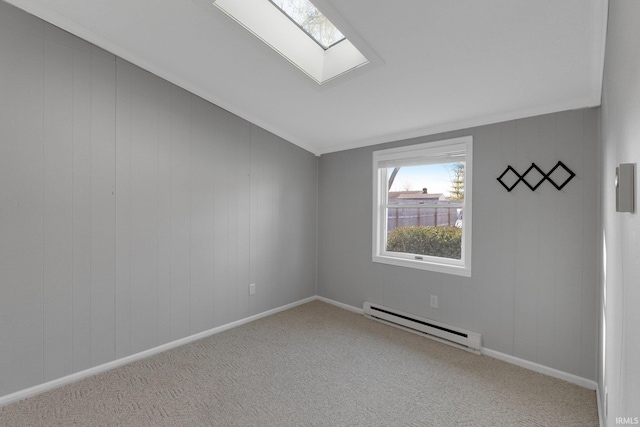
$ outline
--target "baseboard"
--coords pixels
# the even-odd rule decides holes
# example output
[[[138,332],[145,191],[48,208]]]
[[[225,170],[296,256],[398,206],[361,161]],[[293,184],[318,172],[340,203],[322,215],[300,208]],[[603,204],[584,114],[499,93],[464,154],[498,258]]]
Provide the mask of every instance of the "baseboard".
[[[198,340],[233,328],[285,310],[316,300],[317,296],[313,296],[301,300],[217,327],[149,349],[132,355],[103,364],[44,383],[0,397],[0,407],[16,402],[83,379],[109,370],[114,369],[151,356]]]
[[[595,381],[587,379],[549,367],[542,365],[523,359],[483,347],[481,350],[481,354],[504,361],[505,362],[556,378],[596,391],[597,384]],[[363,314],[363,310],[346,304],[323,297],[317,296],[316,299],[356,313]],[[599,404],[599,409],[602,407]]]
[[[523,359],[483,347],[480,352],[484,355],[504,361],[508,363],[528,369],[532,371],[540,373],[569,382],[592,390],[596,390],[597,383],[595,381],[591,380],[546,366],[542,365]]]
[[[0,407],[80,380],[151,356],[198,340],[291,308],[316,300],[324,302],[358,314],[363,314],[363,309],[319,296],[313,296],[304,299],[211,329],[119,359],[19,391],[0,397]],[[587,379],[552,368],[489,349],[481,348],[481,354],[540,373],[554,377],[593,390],[597,390],[597,382]],[[602,407],[599,393],[597,393],[600,423],[602,427]]]
[[[364,314],[363,309],[346,304],[320,296],[316,296],[315,299],[324,302],[341,308],[346,310],[360,314]]]

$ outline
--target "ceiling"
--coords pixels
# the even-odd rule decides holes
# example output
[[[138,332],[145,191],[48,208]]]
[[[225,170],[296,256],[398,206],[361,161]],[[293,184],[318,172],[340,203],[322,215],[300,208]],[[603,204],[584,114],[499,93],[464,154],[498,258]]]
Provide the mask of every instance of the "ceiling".
[[[321,86],[317,84],[211,4],[210,0],[5,0],[178,85],[318,155],[373,144],[558,111],[600,105],[608,0],[410,0],[392,1],[370,0],[314,0],[315,4],[338,25],[347,24],[346,36],[370,55],[373,63]]]

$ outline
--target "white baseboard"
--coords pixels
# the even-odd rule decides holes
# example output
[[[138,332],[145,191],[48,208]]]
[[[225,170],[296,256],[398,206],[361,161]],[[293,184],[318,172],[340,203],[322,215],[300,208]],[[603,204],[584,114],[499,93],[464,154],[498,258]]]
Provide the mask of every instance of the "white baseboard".
[[[316,296],[308,298],[273,309],[242,319],[205,331],[180,339],[119,359],[84,370],[41,384],[0,397],[0,407],[13,403],[18,401],[83,379],[151,356],[198,340],[233,328],[288,309],[316,300]]]
[[[316,296],[315,299],[335,306],[342,308],[346,310],[360,314],[364,314],[363,309],[332,300],[324,297],[318,296]]]
[[[578,385],[591,390],[596,390],[597,384],[595,381],[584,378],[549,367],[542,365],[523,359],[483,347],[481,350],[481,354],[501,360],[505,362],[556,378]],[[363,314],[363,310],[352,306],[323,297],[317,296],[316,299],[342,308],[357,313]],[[599,404],[599,409],[602,407]]]
[[[324,302],[358,314],[363,314],[363,309],[319,296],[312,296],[296,302],[292,303],[242,319],[205,331],[141,352],[72,374],[7,395],[0,397],[0,407],[80,380],[151,356],[233,328],[294,307],[316,300]],[[540,373],[564,380],[592,390],[597,390],[597,382],[587,379],[552,368],[489,349],[481,348],[481,354],[491,357]],[[597,393],[600,422],[602,427],[602,408],[599,393]]]
[[[595,381],[580,377],[576,375],[568,373],[523,359],[483,347],[480,352],[484,355],[498,359],[514,365],[522,367],[527,369],[569,382],[592,390],[596,390],[597,383]]]

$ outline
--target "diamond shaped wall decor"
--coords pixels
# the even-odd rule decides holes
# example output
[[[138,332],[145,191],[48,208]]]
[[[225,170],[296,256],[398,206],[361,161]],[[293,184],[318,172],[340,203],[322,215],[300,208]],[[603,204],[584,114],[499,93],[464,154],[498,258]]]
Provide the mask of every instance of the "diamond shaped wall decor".
[[[563,162],[559,161],[546,175],[534,162],[521,176],[510,164],[501,175],[497,179],[504,187],[510,193],[521,181],[524,182],[527,187],[534,191],[545,181],[549,181],[557,190],[562,190],[576,174],[568,168]],[[563,182],[559,184],[554,181],[551,176],[558,168],[562,168],[569,175]],[[539,173],[542,178],[533,184],[527,181],[526,178],[533,170]],[[518,179],[511,185],[509,185],[503,181],[509,172],[515,175]]]

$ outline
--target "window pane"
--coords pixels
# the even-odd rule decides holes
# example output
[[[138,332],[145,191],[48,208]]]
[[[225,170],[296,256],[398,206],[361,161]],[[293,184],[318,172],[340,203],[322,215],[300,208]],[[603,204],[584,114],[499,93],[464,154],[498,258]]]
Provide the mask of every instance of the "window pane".
[[[472,181],[473,139],[470,135],[451,139],[373,151],[373,217],[372,261],[380,263],[471,277],[472,219]]]
[[[345,39],[344,35],[308,0],[269,0],[294,22],[300,27],[314,40],[325,49],[327,49],[338,42]]]
[[[456,162],[454,163],[444,163],[410,166],[405,166],[387,169],[388,183],[388,204],[418,204],[459,202],[464,199],[464,176],[465,162]]]
[[[453,207],[443,206],[439,207],[411,208],[393,207],[387,208],[387,238],[386,251],[391,252],[398,252],[461,260],[462,256],[462,234],[463,228],[462,209]]]
[[[387,208],[387,251],[456,259],[462,259],[462,210],[459,206],[464,199],[464,162],[456,162],[396,167],[387,169],[388,183]],[[414,205],[429,205],[423,208]]]

